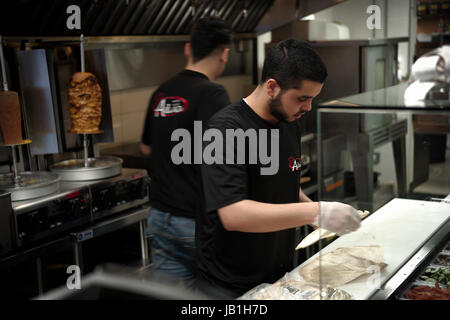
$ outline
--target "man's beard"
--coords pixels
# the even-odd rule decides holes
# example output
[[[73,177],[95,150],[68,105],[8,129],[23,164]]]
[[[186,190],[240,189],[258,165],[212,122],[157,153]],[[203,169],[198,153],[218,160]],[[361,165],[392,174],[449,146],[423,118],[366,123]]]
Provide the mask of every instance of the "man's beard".
[[[281,99],[282,93],[283,92],[279,92],[275,99],[271,99],[269,102],[269,110],[270,114],[280,121],[282,121],[288,123],[288,116],[283,110]]]

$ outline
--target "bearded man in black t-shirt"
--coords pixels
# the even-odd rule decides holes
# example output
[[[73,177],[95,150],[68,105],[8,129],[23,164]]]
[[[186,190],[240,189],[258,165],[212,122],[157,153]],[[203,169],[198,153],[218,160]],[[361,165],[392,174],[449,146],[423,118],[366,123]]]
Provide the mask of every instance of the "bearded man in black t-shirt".
[[[223,86],[211,81],[222,74],[228,61],[231,39],[231,29],[225,22],[217,18],[210,17],[201,19],[192,28],[190,42],[185,47],[185,54],[188,58],[188,64],[184,70],[160,86],[154,93],[150,101],[141,142],[141,152],[152,157],[150,202],[152,207],[149,214],[147,234],[151,239],[151,259],[155,273],[169,280],[173,280],[190,289],[194,284],[196,273],[195,248],[195,220],[197,213],[203,210],[201,190],[200,168],[198,164],[173,162],[172,151],[176,144],[173,133],[180,129],[194,135],[194,121],[206,121],[216,112],[230,103],[228,95]]]
[[[309,224],[318,227],[320,218],[321,227],[341,235],[356,230],[360,225],[360,218],[355,209],[348,205],[336,202],[313,202],[300,189],[300,133],[298,119],[311,109],[312,100],[320,93],[327,75],[326,67],[317,54],[307,43],[295,40],[284,40],[270,49],[265,59],[261,83],[248,97],[217,112],[207,124],[206,129],[223,143],[216,144],[215,152],[221,154],[202,165],[202,177],[205,200],[205,212],[198,217],[196,233],[199,271],[198,284],[206,293],[221,294],[225,297],[236,298],[261,283],[271,283],[278,280],[291,269],[295,247],[295,228]],[[213,148],[205,143],[204,156]],[[241,143],[235,141],[241,137]],[[220,150],[222,144],[227,147]]]

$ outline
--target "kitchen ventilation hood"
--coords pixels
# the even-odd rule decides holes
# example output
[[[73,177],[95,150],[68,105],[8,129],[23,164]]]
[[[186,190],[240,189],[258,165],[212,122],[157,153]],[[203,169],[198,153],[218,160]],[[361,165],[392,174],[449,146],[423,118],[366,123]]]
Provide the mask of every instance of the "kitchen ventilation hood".
[[[17,37],[64,37],[77,36],[82,33],[86,36],[95,37],[126,36],[148,36],[187,35],[193,23],[201,17],[214,15],[226,20],[232,27],[235,34],[262,33],[279,27],[301,18],[345,1],[346,0],[57,0],[2,0],[0,6],[0,34],[6,38]],[[67,20],[71,14],[66,12],[70,5],[78,5],[81,13],[81,30],[69,30],[66,25]]]
[[[234,33],[252,33],[263,16],[273,4],[275,0],[77,0],[2,0],[0,6],[0,34],[6,37],[57,37],[76,36],[82,33],[86,36],[116,36],[187,35],[193,23],[201,17],[214,15],[226,20],[233,28]],[[66,13],[67,8],[71,5],[79,5],[81,14],[81,30],[69,30],[66,25],[66,21],[72,13]]]

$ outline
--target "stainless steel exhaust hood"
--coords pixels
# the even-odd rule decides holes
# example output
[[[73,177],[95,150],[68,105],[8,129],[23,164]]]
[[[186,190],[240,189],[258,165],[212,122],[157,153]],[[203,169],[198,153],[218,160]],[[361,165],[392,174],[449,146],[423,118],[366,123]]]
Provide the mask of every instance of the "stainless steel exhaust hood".
[[[225,20],[232,26],[234,33],[253,33],[260,20],[273,4],[275,0],[57,0],[3,0],[0,5],[0,33],[6,37],[59,37],[76,36],[82,33],[86,36],[90,36],[183,35],[188,34],[193,23],[201,17],[215,15]],[[66,26],[66,22],[70,15],[66,10],[71,5],[78,5],[81,13],[81,30],[69,30]]]
[[[256,28],[255,32],[259,34],[272,30],[290,23],[295,20],[297,20],[343,2],[347,0],[276,0],[273,5],[264,16]]]

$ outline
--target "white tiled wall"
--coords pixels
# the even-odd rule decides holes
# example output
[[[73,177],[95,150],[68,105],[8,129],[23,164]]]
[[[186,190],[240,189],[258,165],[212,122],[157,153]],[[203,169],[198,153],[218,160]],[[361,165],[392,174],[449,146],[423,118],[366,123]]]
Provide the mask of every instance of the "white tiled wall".
[[[110,92],[111,109],[115,143],[105,143],[99,144],[100,150],[126,143],[139,141],[142,133],[146,113],[149,100],[151,96],[157,87],[151,87]]]
[[[155,86],[151,87],[110,92],[110,96],[112,117],[115,143],[105,143],[99,144],[100,150],[110,148],[122,144],[140,141],[149,100],[154,91],[158,88]],[[232,102],[237,101],[249,93],[244,88],[251,84],[252,77],[248,75],[237,75],[218,78],[216,82],[223,85],[227,91]]]

